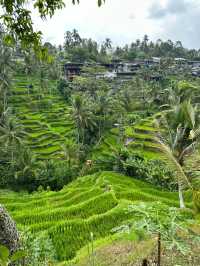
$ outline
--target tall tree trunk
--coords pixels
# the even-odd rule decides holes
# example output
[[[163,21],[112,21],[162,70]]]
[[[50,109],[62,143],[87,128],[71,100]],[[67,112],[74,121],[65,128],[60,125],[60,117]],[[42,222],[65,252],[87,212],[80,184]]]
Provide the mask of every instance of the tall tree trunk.
[[[5,113],[7,106],[7,93],[5,90],[3,98],[4,100],[3,101],[4,107],[3,108]]]
[[[158,236],[158,259],[157,266],[161,266],[161,234],[159,231]]]
[[[184,200],[183,195],[182,186],[180,182],[179,180],[178,185],[179,196],[180,208],[185,208]]]
[[[0,243],[1,245],[5,245],[9,250],[11,254],[15,252],[19,247],[19,235],[16,226],[14,222],[9,215],[2,205],[0,205]]]

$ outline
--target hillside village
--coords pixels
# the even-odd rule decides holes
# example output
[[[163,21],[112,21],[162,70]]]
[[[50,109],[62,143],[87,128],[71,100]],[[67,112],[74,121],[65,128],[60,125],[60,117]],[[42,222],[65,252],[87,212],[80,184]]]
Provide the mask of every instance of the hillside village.
[[[154,69],[160,74],[150,77],[153,79],[158,79],[162,77],[161,63],[169,60],[168,70],[170,71],[167,73],[172,75],[178,72],[188,71],[192,76],[199,77],[200,75],[200,61],[193,61],[187,60],[183,58],[175,58],[173,59],[153,57],[154,58],[142,60],[137,59],[131,62],[128,62],[120,60],[114,60],[110,63],[105,64],[101,63],[97,64],[93,63],[77,63],[73,62],[65,63],[63,69],[64,74],[65,78],[69,80],[69,81],[73,80],[74,76],[81,75],[87,75],[82,68],[87,67],[97,67],[97,66],[105,68],[104,72],[95,73],[96,78],[105,78],[113,80],[117,79],[128,80],[132,79],[134,75],[137,75],[140,71],[140,70],[145,68],[150,69]]]

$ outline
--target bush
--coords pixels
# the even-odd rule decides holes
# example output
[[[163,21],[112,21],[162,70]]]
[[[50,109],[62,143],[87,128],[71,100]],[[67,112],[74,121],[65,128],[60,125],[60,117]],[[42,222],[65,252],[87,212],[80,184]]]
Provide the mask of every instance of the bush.
[[[140,179],[147,181],[152,184],[158,186],[166,188],[170,190],[176,189],[176,185],[173,181],[173,173],[162,162],[158,160],[147,160],[144,158],[140,156],[136,155],[130,157],[124,162],[124,166],[125,174]]]
[[[66,161],[53,161],[49,160],[51,161],[47,161],[43,168],[42,167],[41,172],[39,177],[37,181],[37,187],[41,185],[46,189],[47,189],[47,187],[52,189],[53,190],[59,190],[63,188],[63,186],[71,182],[77,174],[78,168],[77,166],[73,166],[69,167]]]
[[[137,154],[131,155],[127,149],[119,148],[114,152],[98,158],[95,163],[94,168],[95,172],[96,171],[104,170],[109,171],[115,170],[114,171],[142,180],[147,181],[147,182],[157,186],[171,190],[175,190],[178,188],[174,182],[173,173],[169,170],[165,164],[158,160],[148,160],[141,156]]]
[[[7,164],[2,166],[0,165],[1,176],[0,177],[0,188],[7,188],[12,189],[16,191],[23,190],[27,190],[30,192],[43,189],[46,190],[59,190],[63,188],[63,186],[67,184],[72,181],[75,176],[76,176],[78,171],[78,167],[73,165],[69,167],[66,161],[62,161],[48,161],[45,163],[39,163],[31,167],[35,167],[25,171],[22,169],[13,168]]]
[[[67,102],[70,102],[71,98],[72,88],[71,90],[69,82],[63,79],[59,80],[58,83],[57,88],[58,90]]]
[[[25,231],[25,232],[21,234],[22,246],[26,253],[27,254],[23,265],[35,266],[36,265],[46,266],[51,265],[55,262],[55,250],[51,240],[46,233],[42,233],[38,236],[32,235],[29,231]]]

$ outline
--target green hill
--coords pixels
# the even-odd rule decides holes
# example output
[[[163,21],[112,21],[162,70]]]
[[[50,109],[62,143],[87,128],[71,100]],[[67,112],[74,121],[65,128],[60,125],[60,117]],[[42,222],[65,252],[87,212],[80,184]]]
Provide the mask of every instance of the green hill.
[[[131,219],[135,218],[133,214],[126,211],[130,204],[138,205],[142,202],[160,202],[166,206],[179,207],[179,202],[178,193],[165,191],[154,186],[136,179],[121,175],[114,172],[101,172],[91,175],[80,177],[70,184],[65,187],[59,192],[36,192],[32,194],[22,193],[16,193],[8,191],[1,191],[0,196],[0,203],[4,204],[11,215],[16,222],[19,230],[26,232],[28,229],[34,238],[41,236],[45,239],[51,239],[55,252],[57,261],[62,263],[74,259],[79,253],[85,247],[91,242],[91,232],[93,233],[95,242],[102,239],[107,239],[114,234],[112,229],[125,224]],[[65,103],[55,88],[56,84],[52,81],[48,81],[48,87],[46,92],[40,90],[40,85],[36,79],[19,76],[15,78],[12,93],[9,97],[10,106],[12,106],[25,132],[24,137],[24,142],[36,155],[38,160],[55,159],[61,159],[63,156],[62,145],[67,138],[74,139],[74,125],[71,116],[71,107]],[[157,131],[153,123],[154,117],[138,120],[132,125],[111,129],[91,151],[87,158],[93,161],[108,159],[111,154],[112,149],[127,147],[131,153],[141,153],[146,159],[160,159],[160,153],[154,137]],[[185,204],[188,208],[192,208],[192,194],[189,190],[184,193]],[[28,85],[33,84],[32,88]]]
[[[154,159],[160,159],[160,152],[157,144],[155,141],[155,135],[157,130],[153,124],[154,118],[159,115],[159,113],[155,115],[157,116],[153,116],[134,123],[133,125],[129,126],[123,126],[122,129],[116,128],[111,129],[101,140],[101,142],[96,145],[93,150],[92,155],[93,160],[97,160],[100,158],[108,158],[111,154],[111,150],[119,148],[123,145],[127,147],[131,153],[136,154],[140,154],[149,160]],[[124,133],[120,133],[121,130]]]
[[[70,109],[59,95],[55,89],[56,85],[55,81],[48,81],[46,91],[41,92],[40,85],[37,79],[33,78],[28,79],[23,76],[17,76],[13,81],[13,86],[12,93],[9,98],[9,103],[16,113],[16,115],[19,119],[19,121],[23,126],[25,132],[27,133],[24,138],[25,142],[36,155],[38,159],[56,159],[62,157],[62,144],[66,138],[72,138],[74,133],[73,128],[73,122],[70,115]],[[34,87],[29,89],[30,84]]]
[[[38,235],[43,234],[50,237],[53,243],[58,261],[65,261],[74,258],[78,250],[85,246],[90,240],[90,234],[93,232],[95,240],[106,237],[112,234],[111,230],[115,227],[123,224],[131,218],[134,218],[132,214],[126,212],[125,210],[130,203],[138,204],[138,202],[155,202],[159,201],[167,205],[179,207],[178,193],[163,191],[157,189],[153,186],[141,181],[112,172],[102,172],[100,173],[79,178],[58,192],[47,192],[35,193],[30,195],[26,194],[2,191],[0,195],[0,202],[5,205],[9,212],[16,222],[19,229],[24,231],[27,226],[32,233]],[[192,207],[191,192],[185,192],[185,199],[187,207]]]
[[[37,158],[43,160],[48,159],[57,159],[62,158],[63,151],[62,146],[65,140],[69,138],[73,140],[75,135],[74,124],[71,114],[71,107],[66,104],[58,93],[55,81],[47,81],[47,89],[42,91],[38,79],[31,77],[27,78],[24,76],[16,76],[13,82],[13,86],[9,100],[9,104],[14,110],[26,134],[23,140],[32,151],[36,154]],[[159,159],[159,153],[153,139],[156,131],[153,125],[153,121],[154,117],[150,117],[137,122],[131,126],[123,126],[123,140],[125,145],[128,140],[128,146],[134,153],[138,152],[149,159]],[[90,156],[94,160],[109,156],[112,147],[117,147],[119,143],[120,133],[118,128],[114,128],[109,131],[93,149]],[[28,88],[31,83],[34,88]]]

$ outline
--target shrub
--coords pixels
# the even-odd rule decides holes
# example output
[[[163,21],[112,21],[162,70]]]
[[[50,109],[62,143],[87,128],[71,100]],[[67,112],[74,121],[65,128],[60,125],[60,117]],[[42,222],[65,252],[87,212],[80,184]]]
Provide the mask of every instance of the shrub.
[[[154,185],[171,190],[176,190],[176,186],[174,182],[173,174],[165,164],[158,160],[148,160],[140,155],[136,154],[133,155],[129,154],[128,150],[124,148],[117,148],[110,153],[105,155],[107,156],[102,156],[98,158],[94,167],[96,171],[101,170],[109,170],[107,171],[113,170],[120,173],[142,180],[144,180]]]
[[[63,186],[71,182],[76,175],[77,171],[78,171],[77,166],[73,166],[69,167],[66,161],[55,161],[49,160],[51,161],[47,161],[43,168],[41,170],[39,178],[37,180],[37,186],[42,185],[45,189],[49,187],[53,190],[59,190],[63,188]]]
[[[25,232],[21,234],[22,246],[23,249],[25,250],[26,254],[25,260],[23,265],[27,265],[32,266],[39,265],[44,266],[53,265],[53,262],[55,262],[55,250],[51,240],[46,233],[42,233],[38,236],[36,236],[28,231],[25,231]]]
[[[132,176],[139,179],[145,180],[154,185],[158,186],[172,190],[176,189],[176,186],[173,181],[173,173],[162,162],[158,160],[146,160],[146,159],[142,157],[137,155],[133,155],[128,158],[124,163],[124,170],[126,175]]]
[[[58,90],[67,102],[70,102],[71,98],[71,94],[72,90],[69,85],[69,82],[63,79],[59,80],[58,83],[57,88]]]

